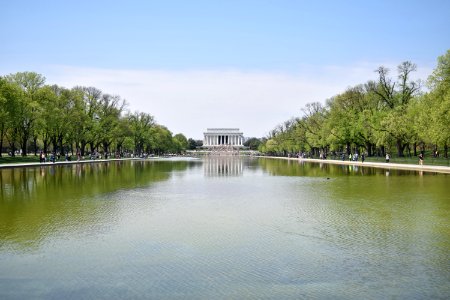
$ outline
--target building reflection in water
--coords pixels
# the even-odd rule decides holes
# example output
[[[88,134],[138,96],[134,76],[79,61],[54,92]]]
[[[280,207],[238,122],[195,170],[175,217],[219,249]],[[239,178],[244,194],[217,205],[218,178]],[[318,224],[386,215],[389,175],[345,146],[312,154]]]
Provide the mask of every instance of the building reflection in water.
[[[206,156],[203,161],[204,175],[207,177],[235,176],[242,176],[244,164],[242,159],[238,157],[234,156]]]

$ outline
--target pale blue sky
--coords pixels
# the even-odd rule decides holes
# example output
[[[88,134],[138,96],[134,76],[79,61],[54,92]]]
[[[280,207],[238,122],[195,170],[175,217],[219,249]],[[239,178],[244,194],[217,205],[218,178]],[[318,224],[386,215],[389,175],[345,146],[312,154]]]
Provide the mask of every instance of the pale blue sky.
[[[119,94],[130,102],[130,109],[149,112],[175,133],[180,131],[191,137],[200,138],[206,127],[221,126],[239,127],[249,136],[262,136],[279,123],[292,116],[298,115],[305,102],[322,101],[344,90],[347,86],[373,79],[373,70],[380,65],[390,66],[395,72],[395,65],[408,59],[418,64],[420,76],[426,76],[435,65],[436,59],[450,48],[450,1],[172,1],[14,1],[0,0],[0,75],[27,70],[42,73],[50,82],[69,86],[77,84],[97,86],[106,92]],[[179,107],[186,114],[197,115],[196,124],[185,125],[189,119],[173,112]],[[222,119],[205,107],[208,103],[218,109],[224,109],[229,117]],[[270,106],[271,99],[285,109],[255,109],[255,114],[251,114],[251,108],[257,106]],[[237,90],[225,94],[238,85]],[[259,87],[262,91],[253,93]],[[229,110],[225,106],[236,107]]]

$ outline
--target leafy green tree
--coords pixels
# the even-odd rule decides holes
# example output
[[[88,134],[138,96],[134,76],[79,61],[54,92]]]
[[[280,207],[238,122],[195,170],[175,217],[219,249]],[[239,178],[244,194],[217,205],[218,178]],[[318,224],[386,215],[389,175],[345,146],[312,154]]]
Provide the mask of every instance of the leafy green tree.
[[[312,152],[317,155],[320,149],[322,149],[327,146],[326,139],[327,134],[324,127],[325,121],[327,116],[327,112],[325,108],[322,104],[317,102],[307,104],[303,111],[304,115],[301,122],[297,123],[304,128],[306,138]]]
[[[147,152],[151,152],[159,155],[161,154],[168,153],[173,147],[172,133],[164,126],[160,125],[156,125],[151,128],[150,133],[150,138],[147,144]]]
[[[134,145],[134,151],[136,155],[140,155],[144,153],[145,147],[146,145],[150,145],[151,140],[150,138],[151,130],[155,124],[154,118],[150,114],[144,113],[135,112],[134,114],[128,115],[128,119],[130,123],[130,127],[133,139]]]
[[[58,152],[64,155],[65,151],[65,147],[64,146],[73,141],[73,133],[76,122],[78,104],[80,101],[80,94],[75,90],[71,90],[55,85],[50,86],[45,86],[37,93],[37,97],[42,105],[41,116],[40,120],[36,123],[42,139],[44,152],[48,152],[49,143],[53,144],[53,152]]]
[[[342,147],[345,146],[347,154],[370,143],[370,136],[366,133],[367,128],[360,117],[363,112],[368,109],[367,99],[363,84],[355,87],[349,88],[343,93],[331,98],[327,103],[329,113],[326,119],[325,124],[326,130],[329,134],[326,141],[331,145],[335,145],[333,150],[343,150]],[[352,149],[354,147],[357,149]]]
[[[17,84],[12,83],[1,77],[0,78],[0,158],[3,147],[3,141],[8,140],[12,154],[14,157],[16,148],[16,143],[18,138],[19,118],[19,104],[23,95],[22,91]]]
[[[411,80],[411,73],[417,70],[417,66],[409,61],[405,61],[399,65],[397,69],[398,73],[398,79],[395,83],[391,78],[388,77],[389,69],[381,66],[377,71],[379,76],[378,83],[374,84],[370,86],[372,92],[378,96],[384,106],[384,110],[388,112],[384,115],[386,119],[381,122],[379,130],[388,133],[395,141],[398,156],[403,156],[405,147],[407,147],[410,141],[410,136],[404,133],[409,130],[403,127],[407,125],[404,118],[396,120],[397,116],[404,116],[407,111],[408,105],[413,97],[417,95],[420,89],[420,82]]]
[[[34,72],[20,72],[6,76],[7,80],[18,85],[23,91],[23,93],[18,106],[19,111],[18,118],[19,132],[21,143],[22,156],[27,156],[27,145],[29,140],[33,133],[34,127],[33,127],[39,115],[41,107],[40,103],[36,100],[36,95],[39,90],[45,83],[45,77]]]
[[[445,157],[448,157],[448,148],[450,141],[450,57],[450,49],[445,54],[439,57],[437,65],[433,72],[429,77],[427,83],[430,91],[423,99],[421,109],[424,113],[421,124],[421,128],[420,132],[431,139],[433,143],[443,145]]]
[[[190,138],[188,140],[188,149],[191,150],[195,150],[197,147],[197,143],[194,139]]]
[[[249,147],[249,149],[253,150],[257,150],[259,147],[261,143],[261,140],[255,137],[253,137],[245,141],[244,146]]]
[[[176,134],[173,138],[173,142],[174,152],[177,153],[181,153],[185,151],[189,146],[188,140],[187,139],[183,134],[179,133],[180,134]]]
[[[110,147],[117,135],[119,130],[119,121],[122,113],[125,106],[125,101],[120,98],[120,96],[112,96],[108,94],[104,94],[99,102],[99,106],[98,113],[95,117],[98,125],[97,129],[98,131],[98,141],[102,146],[104,153],[106,154],[110,152]]]
[[[43,144],[43,149],[44,153],[48,152],[50,144],[55,137],[55,142],[56,144],[55,132],[62,124],[61,119],[65,120],[58,112],[58,104],[59,100],[58,98],[57,91],[58,87],[45,86],[37,92],[37,96],[40,100],[42,107],[40,117],[37,121],[36,127],[36,132],[38,132],[41,137]]]
[[[102,96],[102,91],[94,87],[84,87],[78,86],[73,89],[81,94],[83,99],[82,103],[78,103],[76,112],[77,116],[77,126],[75,136],[78,148],[83,157],[85,154],[86,145],[91,144],[91,151],[94,151],[98,138],[98,125],[100,104],[100,100]]]
[[[132,145],[132,140],[131,138],[133,134],[130,121],[128,117],[129,116],[126,116],[119,119],[115,137],[116,146],[116,150],[117,154],[122,153],[125,147],[126,148]],[[129,143],[127,143],[127,138],[129,141]]]

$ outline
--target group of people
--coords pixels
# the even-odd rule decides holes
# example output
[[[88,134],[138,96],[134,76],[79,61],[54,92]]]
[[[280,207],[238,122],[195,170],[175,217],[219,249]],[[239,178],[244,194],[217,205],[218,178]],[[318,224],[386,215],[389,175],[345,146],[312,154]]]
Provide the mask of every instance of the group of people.
[[[51,162],[55,163],[57,159],[59,161],[61,156],[60,153],[55,154],[54,152],[50,153],[49,157],[45,152],[41,151],[39,155],[39,157],[40,163]],[[67,152],[65,155],[65,161],[70,161],[71,159],[70,155]]]
[[[423,165],[424,161],[424,155],[422,151],[418,156],[419,161],[419,165]],[[390,159],[390,157],[389,153],[386,153],[385,159],[386,157],[386,163],[389,163]]]
[[[351,154],[353,153],[349,153],[348,157],[349,161],[355,161],[353,162],[359,161],[359,158],[361,158],[361,162],[364,162],[365,160],[365,155],[363,152],[360,156],[358,153]],[[345,159],[345,153],[342,153],[341,158],[343,162]]]

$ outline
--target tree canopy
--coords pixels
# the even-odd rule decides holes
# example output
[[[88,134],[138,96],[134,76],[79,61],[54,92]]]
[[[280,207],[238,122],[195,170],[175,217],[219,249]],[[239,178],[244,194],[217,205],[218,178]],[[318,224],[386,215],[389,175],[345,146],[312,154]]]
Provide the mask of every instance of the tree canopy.
[[[434,71],[429,77],[427,83],[428,91],[423,93],[421,81],[412,80],[411,74],[417,70],[417,66],[413,63],[408,61],[403,62],[397,67],[397,78],[390,77],[390,70],[382,65],[376,71],[379,80],[371,81],[348,88],[343,92],[327,100],[325,106],[318,102],[307,104],[302,110],[302,115],[275,127],[259,147],[262,152],[275,155],[297,154],[300,152],[315,156],[321,153],[365,153],[370,156],[388,153],[395,153],[399,156],[416,155],[418,150],[423,151],[428,149],[437,154],[439,149],[443,149],[445,157],[448,157],[448,145],[450,141],[450,50],[444,55],[439,57],[437,65]]]
[[[17,72],[0,78],[0,156],[4,150],[15,156],[18,152],[24,157],[32,151],[36,155],[38,151],[58,153],[63,156],[66,152],[78,153],[83,156],[88,153],[98,152],[107,155],[121,155],[127,153],[136,155],[174,153],[183,153],[189,146],[187,139],[181,134],[173,135],[167,128],[157,123],[152,115],[142,112],[130,112],[125,110],[127,102],[119,96],[108,94],[94,87],[87,87],[77,86],[70,89],[56,85],[48,85],[44,76],[34,72]]]

